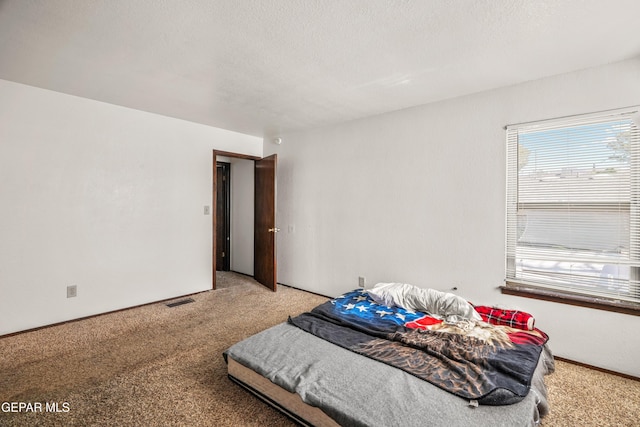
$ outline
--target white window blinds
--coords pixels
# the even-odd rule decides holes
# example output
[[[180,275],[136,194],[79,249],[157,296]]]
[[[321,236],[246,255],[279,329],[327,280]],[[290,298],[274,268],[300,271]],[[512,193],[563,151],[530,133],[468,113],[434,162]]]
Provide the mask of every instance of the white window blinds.
[[[638,107],[513,126],[507,126],[507,219],[506,242],[506,284],[530,285],[609,299],[640,302],[640,149],[639,114]]]

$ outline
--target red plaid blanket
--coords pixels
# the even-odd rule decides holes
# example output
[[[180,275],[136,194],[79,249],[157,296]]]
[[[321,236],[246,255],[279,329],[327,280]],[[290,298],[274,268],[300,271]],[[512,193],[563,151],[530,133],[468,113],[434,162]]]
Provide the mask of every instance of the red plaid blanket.
[[[497,325],[502,325],[524,330],[533,330],[534,326],[535,320],[531,314],[525,312],[514,310],[505,310],[497,308],[485,306],[474,306],[475,309],[485,322]]]

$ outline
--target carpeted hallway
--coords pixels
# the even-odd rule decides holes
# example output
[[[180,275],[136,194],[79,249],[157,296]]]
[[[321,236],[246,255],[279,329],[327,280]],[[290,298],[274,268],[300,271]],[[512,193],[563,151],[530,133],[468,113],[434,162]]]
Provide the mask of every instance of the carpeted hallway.
[[[163,302],[7,337],[0,339],[0,402],[58,402],[59,413],[13,413],[0,411],[0,426],[288,426],[294,423],[228,380],[222,352],[233,343],[317,305],[327,298],[283,286],[273,293],[246,276],[223,272],[219,277],[217,290],[191,296],[195,302],[170,308]],[[546,378],[550,394],[551,414],[542,421],[544,426],[632,426],[640,419],[640,382],[602,373],[558,361],[556,372]]]

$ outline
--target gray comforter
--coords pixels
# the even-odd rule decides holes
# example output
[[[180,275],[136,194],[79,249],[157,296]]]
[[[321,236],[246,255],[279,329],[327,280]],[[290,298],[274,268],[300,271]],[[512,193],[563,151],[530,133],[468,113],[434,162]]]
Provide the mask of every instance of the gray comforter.
[[[286,390],[297,393],[305,403],[318,407],[341,425],[354,426],[504,426],[535,426],[549,410],[543,376],[553,371],[553,358],[547,346],[541,355],[528,395],[517,404],[502,406],[473,406],[467,401],[402,371],[339,347],[287,323],[283,323],[244,340],[230,347],[225,353],[225,357],[229,357],[260,374]]]

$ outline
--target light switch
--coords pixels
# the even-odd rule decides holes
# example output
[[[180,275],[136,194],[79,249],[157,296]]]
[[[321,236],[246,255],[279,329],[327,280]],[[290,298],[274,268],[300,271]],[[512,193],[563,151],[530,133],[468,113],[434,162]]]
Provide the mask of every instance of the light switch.
[[[204,215],[210,215],[210,207],[209,205],[205,205],[204,208]]]

